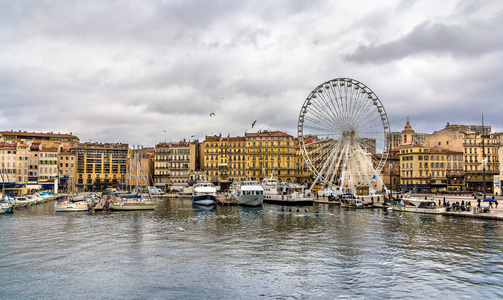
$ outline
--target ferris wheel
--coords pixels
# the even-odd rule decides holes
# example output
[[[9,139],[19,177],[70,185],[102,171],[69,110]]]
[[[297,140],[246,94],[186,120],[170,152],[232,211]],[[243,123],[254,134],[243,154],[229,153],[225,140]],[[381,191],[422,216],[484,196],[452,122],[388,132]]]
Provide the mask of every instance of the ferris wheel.
[[[298,122],[298,135],[301,152],[305,163],[314,176],[313,185],[317,183],[330,187],[339,186],[348,190],[360,186],[368,186],[377,190],[382,188],[382,181],[380,175],[388,157],[389,153],[387,138],[390,132],[389,120],[383,105],[375,93],[364,84],[356,80],[348,78],[339,78],[325,82],[314,89],[307,97],[300,111]]]

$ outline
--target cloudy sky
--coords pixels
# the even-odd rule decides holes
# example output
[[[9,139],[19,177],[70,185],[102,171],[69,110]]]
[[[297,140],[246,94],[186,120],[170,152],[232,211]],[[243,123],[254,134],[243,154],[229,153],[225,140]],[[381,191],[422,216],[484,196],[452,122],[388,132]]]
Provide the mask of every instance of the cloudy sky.
[[[0,130],[71,132],[83,141],[120,142],[148,146],[164,141],[197,138],[201,140],[207,135],[217,134],[239,136],[258,130],[282,130],[296,137],[299,111],[308,94],[320,84],[335,78],[349,77],[362,82],[376,93],[386,109],[393,131],[401,131],[408,116],[415,131],[427,133],[444,128],[446,124],[480,124],[483,112],[485,124],[503,132],[503,0],[475,0],[415,1],[385,0],[326,1],[310,0],[239,1],[231,0],[197,1],[186,0],[106,1],[42,0],[38,1],[0,0]]]

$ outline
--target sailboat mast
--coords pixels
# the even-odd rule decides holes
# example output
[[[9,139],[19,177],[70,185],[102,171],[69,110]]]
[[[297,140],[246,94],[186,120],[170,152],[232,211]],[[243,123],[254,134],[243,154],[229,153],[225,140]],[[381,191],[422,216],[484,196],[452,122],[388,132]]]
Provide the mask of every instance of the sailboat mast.
[[[484,125],[484,121],[483,112],[482,114],[482,158],[483,176],[483,187],[484,201],[486,198],[486,162],[485,148],[484,139],[484,130],[485,132]]]

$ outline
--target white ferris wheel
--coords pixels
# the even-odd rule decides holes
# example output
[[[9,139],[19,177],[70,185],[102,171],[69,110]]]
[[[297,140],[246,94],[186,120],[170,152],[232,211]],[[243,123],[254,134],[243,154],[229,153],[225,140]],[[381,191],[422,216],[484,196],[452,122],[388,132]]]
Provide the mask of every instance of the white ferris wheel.
[[[300,111],[298,123],[298,136],[302,155],[306,164],[315,177],[313,185],[317,183],[330,187],[339,186],[347,190],[351,190],[358,186],[368,186],[377,190],[382,190],[382,180],[380,176],[389,154],[387,137],[390,132],[389,120],[383,105],[373,91],[361,82],[348,78],[339,78],[325,82],[314,89],[307,97]]]

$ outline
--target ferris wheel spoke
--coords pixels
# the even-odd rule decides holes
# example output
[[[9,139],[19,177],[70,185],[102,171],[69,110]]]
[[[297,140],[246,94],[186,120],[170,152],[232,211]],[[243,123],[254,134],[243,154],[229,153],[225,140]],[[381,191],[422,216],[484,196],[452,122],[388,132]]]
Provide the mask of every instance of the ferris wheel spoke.
[[[319,126],[317,127],[315,127],[311,125],[305,125],[305,128],[308,128],[318,130],[321,128],[324,129],[328,129],[329,131],[333,131],[336,127],[332,124],[328,123],[322,119],[316,118],[309,116],[305,116],[304,118],[304,122],[307,120],[310,124],[314,124]]]
[[[340,125],[338,121],[333,114],[326,110],[326,102],[324,98],[326,96],[320,94],[316,99],[315,97],[316,101],[311,101],[311,105],[316,109],[314,110],[318,113],[318,117],[325,120],[330,123],[336,128],[339,124]],[[325,103],[325,110],[323,105]],[[322,105],[322,103],[319,102],[323,102],[324,102]]]

